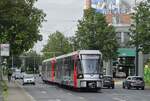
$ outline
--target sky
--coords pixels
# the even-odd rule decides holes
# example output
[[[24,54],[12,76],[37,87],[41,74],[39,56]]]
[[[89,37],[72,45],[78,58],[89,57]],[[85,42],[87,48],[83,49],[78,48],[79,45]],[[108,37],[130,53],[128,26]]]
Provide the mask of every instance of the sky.
[[[38,0],[38,2],[34,5],[38,8],[43,10],[46,14],[46,18],[44,19],[48,20],[41,25],[43,25],[41,29],[40,30],[40,34],[44,35],[43,36],[43,41],[37,42],[33,49],[40,53],[40,52],[45,44],[47,43],[48,37],[49,35],[57,30],[63,33],[64,33],[64,35],[68,37],[69,36],[73,36],[75,33],[77,26],[77,21],[82,18],[83,14],[84,2],[84,0]]]

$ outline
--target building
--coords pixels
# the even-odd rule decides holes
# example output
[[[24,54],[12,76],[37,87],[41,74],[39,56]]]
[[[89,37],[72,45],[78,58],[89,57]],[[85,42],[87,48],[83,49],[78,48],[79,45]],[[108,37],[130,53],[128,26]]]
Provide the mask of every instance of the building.
[[[130,4],[128,0],[85,0],[85,4],[84,8],[87,9],[92,7],[96,9],[98,13],[99,12],[105,14],[107,22],[114,26],[115,27],[117,32],[117,36],[119,37],[118,42],[118,43],[122,43],[119,45],[122,47],[126,47],[127,42],[130,40],[129,34],[130,32],[129,30],[131,22],[131,17],[130,13],[131,13],[133,7],[135,7],[134,4],[135,0],[129,0],[131,1]]]
[[[118,50],[119,54],[120,54],[118,58],[119,59],[123,60],[124,62],[128,62],[127,66],[126,64],[120,64],[116,65],[119,66],[116,68],[122,68],[121,71],[126,73],[128,75],[134,75],[135,71],[135,49],[127,46],[128,43],[131,39],[129,35],[130,34],[131,34],[129,30],[130,26],[132,22],[131,16],[131,12],[134,12],[134,8],[141,0],[85,0],[85,9],[94,8],[95,8],[97,12],[104,14],[106,16],[106,20],[109,24],[113,25],[116,29],[118,40],[119,45],[120,43],[120,49]],[[112,74],[112,69],[110,67],[112,66],[105,65],[109,68],[106,68],[106,74]],[[132,64],[131,62],[130,64],[128,60],[132,60]],[[132,55],[128,53],[133,53]],[[121,55],[122,54],[127,54],[125,55]]]

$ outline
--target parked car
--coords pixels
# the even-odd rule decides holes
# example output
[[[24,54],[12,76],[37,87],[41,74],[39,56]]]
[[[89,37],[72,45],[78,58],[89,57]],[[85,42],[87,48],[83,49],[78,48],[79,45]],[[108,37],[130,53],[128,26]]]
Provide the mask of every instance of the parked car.
[[[35,78],[33,74],[25,74],[23,77],[23,85],[27,84],[31,84],[35,85]]]
[[[103,87],[106,87],[114,89],[115,87],[115,85],[113,77],[109,75],[104,75],[103,78]]]
[[[140,87],[143,91],[145,87],[145,83],[143,77],[137,76],[130,76],[126,78],[127,79],[123,81],[123,83],[122,87],[124,88],[128,88],[129,89],[134,88],[139,89]]]
[[[23,79],[23,74],[19,72],[15,72],[13,75],[13,76],[15,80],[18,79]]]

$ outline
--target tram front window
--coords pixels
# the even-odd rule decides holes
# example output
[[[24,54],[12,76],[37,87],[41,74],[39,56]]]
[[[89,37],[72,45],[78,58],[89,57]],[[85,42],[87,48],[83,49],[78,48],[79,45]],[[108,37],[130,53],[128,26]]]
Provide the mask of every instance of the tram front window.
[[[85,74],[96,74],[96,73],[99,73],[99,59],[98,60],[99,56],[89,56],[87,57],[87,56],[82,56],[81,65],[82,65],[83,73],[85,73]],[[88,58],[89,57],[89,58]]]

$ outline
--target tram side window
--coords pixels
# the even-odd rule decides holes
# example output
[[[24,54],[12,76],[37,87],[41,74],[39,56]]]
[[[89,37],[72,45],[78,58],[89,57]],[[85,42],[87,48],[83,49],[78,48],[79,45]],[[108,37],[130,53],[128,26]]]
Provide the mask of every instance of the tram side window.
[[[47,71],[51,71],[51,66],[50,62],[47,62]]]
[[[58,70],[57,68],[58,78],[61,78],[62,68],[62,60],[59,59],[57,62],[57,66]]]
[[[83,73],[82,70],[81,63],[80,59],[78,59],[77,64],[77,70],[78,74],[82,74]]]
[[[64,71],[65,69],[64,73],[65,71],[65,76],[71,76],[71,72],[70,63],[70,58],[68,56],[66,59],[65,57],[64,66]]]

